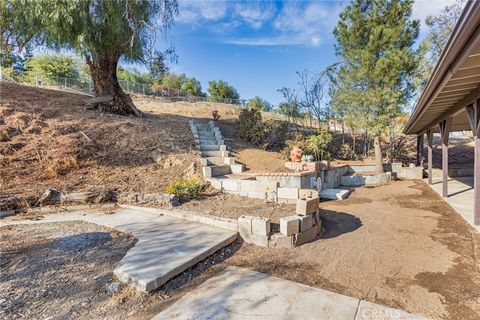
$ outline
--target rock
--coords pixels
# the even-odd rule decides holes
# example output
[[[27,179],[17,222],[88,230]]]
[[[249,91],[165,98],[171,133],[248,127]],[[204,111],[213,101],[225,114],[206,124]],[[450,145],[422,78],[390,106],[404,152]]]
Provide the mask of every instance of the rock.
[[[44,193],[39,199],[37,203],[37,204],[46,205],[53,205],[59,203],[62,197],[62,194],[58,189],[54,188],[48,188]]]
[[[117,282],[113,282],[111,283],[106,285],[106,290],[109,295],[112,295],[118,291],[120,287],[120,284]]]

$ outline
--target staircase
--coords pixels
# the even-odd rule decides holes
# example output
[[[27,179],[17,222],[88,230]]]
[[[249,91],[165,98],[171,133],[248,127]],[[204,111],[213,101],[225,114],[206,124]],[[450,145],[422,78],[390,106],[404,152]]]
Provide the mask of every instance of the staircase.
[[[190,121],[189,124],[197,145],[197,147],[201,156],[202,172],[205,179],[208,179],[217,176],[222,176],[234,173],[242,173],[244,168],[242,164],[236,164],[234,157],[231,157],[224,142],[224,139],[219,129],[214,124],[212,120],[207,123]]]

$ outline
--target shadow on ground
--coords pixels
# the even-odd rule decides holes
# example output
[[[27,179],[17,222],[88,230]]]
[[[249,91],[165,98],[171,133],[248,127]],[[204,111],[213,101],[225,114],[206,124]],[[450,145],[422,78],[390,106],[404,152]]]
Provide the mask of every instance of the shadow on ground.
[[[322,209],[320,215],[325,232],[322,234],[321,239],[328,239],[337,237],[344,234],[352,232],[356,230],[362,226],[361,220],[357,217],[353,215],[347,213],[328,210]]]

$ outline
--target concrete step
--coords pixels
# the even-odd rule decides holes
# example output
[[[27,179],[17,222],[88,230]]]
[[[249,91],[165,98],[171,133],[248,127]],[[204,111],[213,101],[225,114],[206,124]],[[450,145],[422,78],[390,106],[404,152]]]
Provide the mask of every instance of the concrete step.
[[[214,139],[217,137],[213,134],[197,134],[197,135],[201,140],[201,138],[210,139]]]
[[[205,158],[204,158],[206,162],[206,165],[211,166],[216,166],[229,164],[230,163],[226,163],[227,159],[231,159],[232,158],[218,157],[207,157]]]
[[[198,140],[198,144],[205,145],[214,145],[219,144],[217,139],[211,138],[199,138],[201,139],[196,139]]]
[[[220,151],[220,145],[215,145],[207,144],[209,145],[200,144],[199,146],[199,150],[204,151]]]
[[[228,174],[232,173],[231,170],[230,165],[221,165],[219,166],[210,166],[211,170],[212,177],[225,175]]]
[[[228,157],[229,155],[228,151],[201,151],[201,156],[204,157]]]

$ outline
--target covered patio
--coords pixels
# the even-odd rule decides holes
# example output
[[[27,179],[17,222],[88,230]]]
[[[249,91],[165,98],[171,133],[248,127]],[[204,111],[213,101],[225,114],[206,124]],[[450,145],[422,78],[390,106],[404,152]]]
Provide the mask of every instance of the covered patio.
[[[428,184],[441,195],[472,224],[480,226],[480,1],[469,1],[457,23],[437,64],[429,80],[416,104],[413,112],[404,130],[406,134],[417,134],[417,162],[420,163],[420,154],[426,139],[428,154]],[[456,131],[471,131],[474,139],[474,176],[470,179],[466,178],[449,182],[448,171],[448,154],[450,133]],[[441,136],[442,146],[442,177],[441,184],[434,184],[432,173],[432,154],[433,134],[439,132]]]

